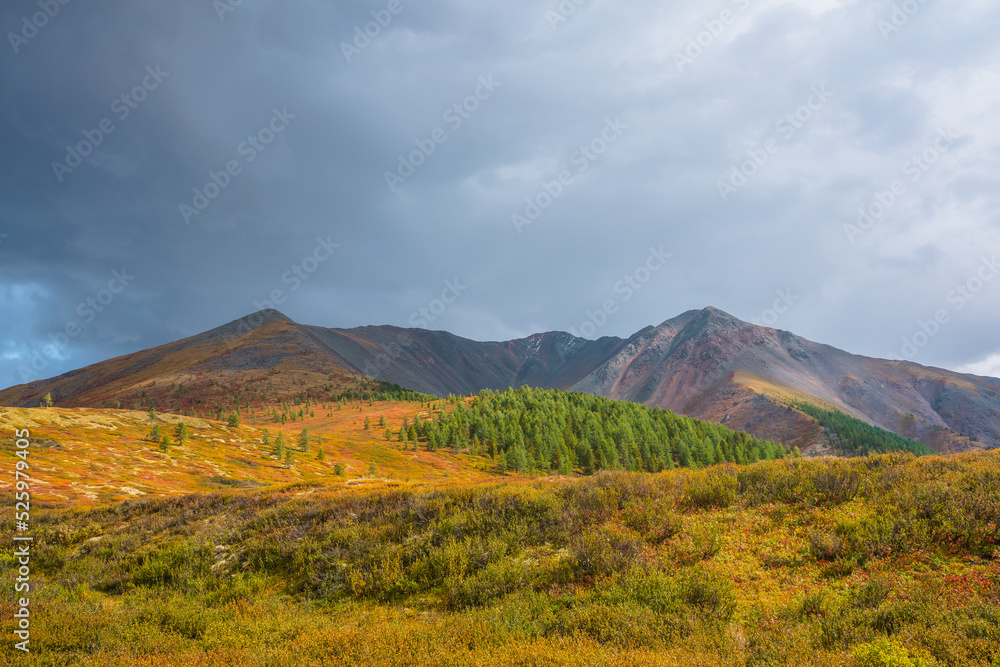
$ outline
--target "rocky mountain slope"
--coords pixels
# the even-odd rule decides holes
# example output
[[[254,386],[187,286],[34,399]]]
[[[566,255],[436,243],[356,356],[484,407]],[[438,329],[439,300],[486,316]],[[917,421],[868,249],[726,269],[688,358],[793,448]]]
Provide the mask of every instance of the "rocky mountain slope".
[[[607,336],[593,342],[556,331],[507,342],[477,342],[444,332],[378,326],[338,330],[297,324],[276,311],[264,311],[191,338],[111,360],[60,376],[0,391],[0,405],[32,406],[49,391],[61,406],[110,407],[155,397],[162,409],[196,402],[206,405],[237,392],[265,400],[305,388],[342,389],[360,384],[368,376],[439,396],[526,385],[564,389],[654,405],[820,453],[826,451],[827,439],[815,420],[788,406],[801,400],[843,412],[896,433],[923,441],[938,452],[1000,446],[1000,381],[912,364],[861,357],[778,330],[752,325],[713,308],[687,312],[624,340]]]
[[[976,440],[989,448],[1000,446],[1000,380],[961,374],[915,364],[861,357],[778,330],[750,325],[714,308],[686,313],[634,335],[618,353],[570,389],[659,406],[696,417],[722,422],[736,429],[805,446],[822,441],[811,419],[785,406],[798,399],[839,410],[890,431],[923,441],[937,451],[973,448]]]

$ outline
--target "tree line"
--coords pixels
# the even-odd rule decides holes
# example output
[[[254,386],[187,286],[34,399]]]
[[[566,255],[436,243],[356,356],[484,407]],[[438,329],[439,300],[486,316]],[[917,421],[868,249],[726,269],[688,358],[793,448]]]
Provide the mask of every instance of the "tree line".
[[[831,411],[803,402],[794,402],[792,407],[817,420],[821,426],[832,432],[834,445],[845,453],[862,456],[872,453],[885,453],[901,451],[914,453],[919,456],[933,453],[925,444],[904,437],[869,424],[839,411]]]
[[[720,425],[683,416],[655,407],[557,390],[523,387],[499,392],[484,390],[467,405],[460,400],[450,412],[443,412],[435,419],[408,425],[409,433],[424,437],[430,451],[445,447],[491,456],[502,469],[521,472],[535,471],[568,474],[576,470],[589,474],[600,470],[659,471],[682,467],[697,468],[723,462],[746,463],[786,457],[791,453],[781,444],[756,438]]]

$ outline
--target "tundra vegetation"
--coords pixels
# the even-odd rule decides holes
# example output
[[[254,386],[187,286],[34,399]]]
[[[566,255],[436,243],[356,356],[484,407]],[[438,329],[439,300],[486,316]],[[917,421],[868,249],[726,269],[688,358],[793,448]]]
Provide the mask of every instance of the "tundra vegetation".
[[[396,400],[344,397],[306,412],[294,423],[274,422],[262,407],[268,429],[156,413],[49,408],[0,410],[2,425],[33,422],[33,454],[31,654],[0,642],[0,663],[32,665],[704,665],[999,666],[1000,649],[1000,450],[934,457],[900,451],[847,458],[804,459],[778,445],[659,410],[559,392],[519,390],[463,398]],[[0,598],[0,634],[12,638],[13,593]],[[0,553],[0,577],[13,582],[18,566],[9,549]],[[156,426],[176,436],[165,452],[148,435]],[[0,457],[10,458],[12,449],[0,440]],[[0,523],[11,534],[12,514]]]
[[[319,483],[135,500],[109,506],[41,512],[35,527],[32,654],[16,656],[18,664],[147,665],[171,664],[504,665],[996,665],[1000,649],[1000,456],[995,452],[940,457],[890,454],[848,459],[788,459],[649,473],[603,472],[582,479],[550,478],[493,483],[330,490]],[[5,597],[2,633],[10,637],[12,601]],[[8,551],[0,562],[8,581],[16,567]],[[0,650],[5,662],[16,660],[10,640]]]

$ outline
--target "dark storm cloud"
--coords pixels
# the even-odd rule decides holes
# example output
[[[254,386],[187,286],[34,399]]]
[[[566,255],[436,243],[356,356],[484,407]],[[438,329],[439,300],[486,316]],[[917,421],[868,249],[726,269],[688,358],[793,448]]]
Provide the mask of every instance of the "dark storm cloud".
[[[577,328],[609,298],[619,306],[596,335],[623,335],[708,304],[862,354],[895,355],[943,308],[949,320],[912,355],[915,361],[997,374],[999,281],[985,281],[961,306],[948,298],[1000,250],[997,201],[1000,83],[996,29],[1000,10],[988,3],[924,4],[895,29],[892,3],[753,1],[703,3],[517,2],[501,4],[408,0],[359,3],[188,0],[176,3],[71,1],[30,31],[39,3],[19,0],[0,9],[0,146],[0,385],[14,384],[183,337],[243,316],[279,291],[282,311],[300,322],[330,326],[419,323],[484,340]],[[882,217],[856,237],[844,229],[898,180],[906,185]],[[454,280],[466,288],[433,322],[419,314]],[[933,149],[939,128],[953,128],[954,142],[914,172],[912,160]],[[74,168],[66,150],[90,136],[101,143]],[[672,256],[648,277],[641,268],[659,248]],[[745,172],[724,201],[718,184],[733,182],[733,169]],[[512,215],[536,218],[519,232]],[[23,378],[33,360],[44,369]],[[113,282],[115,270],[135,279]]]

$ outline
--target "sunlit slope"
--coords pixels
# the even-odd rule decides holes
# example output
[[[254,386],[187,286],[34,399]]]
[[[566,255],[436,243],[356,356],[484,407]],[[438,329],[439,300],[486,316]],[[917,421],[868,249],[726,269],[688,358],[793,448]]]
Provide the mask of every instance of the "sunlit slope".
[[[487,461],[446,451],[402,451],[402,442],[387,441],[377,425],[382,415],[397,432],[403,418],[430,417],[428,410],[419,403],[358,403],[338,409],[314,411],[316,416],[283,425],[259,418],[256,426],[245,422],[236,428],[217,421],[159,413],[153,421],[148,413],[122,410],[42,408],[0,408],[0,451],[11,457],[16,429],[28,429],[32,438],[29,459],[33,501],[41,505],[71,506],[109,503],[150,495],[175,495],[232,488],[253,488],[308,482],[337,486],[471,482],[491,477],[481,469]],[[293,454],[290,462],[275,455],[278,434],[283,432],[286,446]],[[166,451],[149,437],[154,425],[172,441]],[[177,444],[176,429],[179,422],[185,422],[190,436],[183,444]],[[310,437],[309,451],[302,451],[300,436],[306,428]],[[0,481],[0,489],[12,490],[12,477]],[[269,435],[269,445],[263,444],[265,428]],[[373,426],[366,431],[364,420],[369,418]],[[343,466],[343,475],[337,475],[337,463]]]

